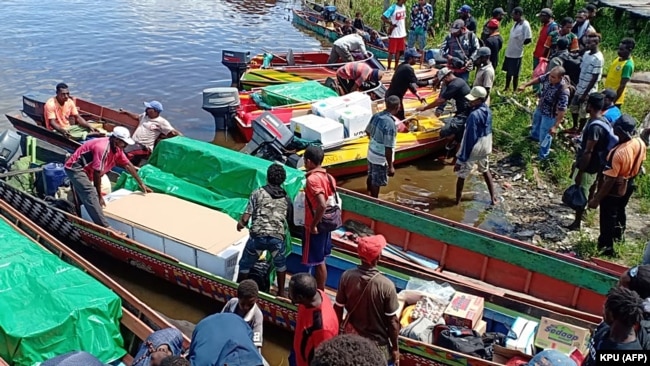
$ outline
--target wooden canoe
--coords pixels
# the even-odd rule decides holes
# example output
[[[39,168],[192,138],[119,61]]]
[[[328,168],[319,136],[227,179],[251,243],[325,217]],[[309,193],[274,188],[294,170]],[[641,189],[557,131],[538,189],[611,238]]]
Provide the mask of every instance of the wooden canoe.
[[[130,239],[116,236],[113,232],[51,207],[36,198],[0,183],[0,214],[15,222],[22,212],[35,220],[31,227],[41,226],[47,232],[75,243],[89,246],[177,285],[185,287],[221,302],[225,302],[231,297],[236,295],[237,284],[189,266],[170,256],[149,248]],[[595,327],[594,323],[553,311],[543,307],[527,304],[478,287],[450,281],[451,285],[458,291],[467,292],[485,297],[484,319],[490,323],[490,330],[505,332],[517,316],[536,319],[543,316],[567,322],[590,329]],[[440,364],[482,366],[498,364],[462,354],[400,336],[401,364],[407,366],[436,366]],[[289,330],[295,330],[296,308],[270,294],[260,293],[258,305],[264,314],[265,321]],[[358,260],[351,256],[340,253],[335,250],[327,261],[328,269],[328,287],[335,289],[342,273],[358,264]],[[287,260],[288,272],[294,273],[306,270],[300,263],[301,247],[297,242]],[[403,289],[410,278],[409,275],[385,268],[379,269],[396,284],[397,289]],[[437,277],[424,274],[423,279],[441,280]]]
[[[173,327],[168,321],[124,288],[85,259],[65,245],[53,236],[4,202],[0,202],[0,218],[20,233],[33,241],[34,245],[38,245],[53,253],[64,261],[81,269],[109,288],[120,297],[122,304],[122,313],[121,326],[125,349],[128,354],[121,359],[126,365],[130,365],[141,343],[156,330]],[[184,335],[184,349],[189,347],[190,339]],[[4,361],[0,358],[0,365],[8,365]]]

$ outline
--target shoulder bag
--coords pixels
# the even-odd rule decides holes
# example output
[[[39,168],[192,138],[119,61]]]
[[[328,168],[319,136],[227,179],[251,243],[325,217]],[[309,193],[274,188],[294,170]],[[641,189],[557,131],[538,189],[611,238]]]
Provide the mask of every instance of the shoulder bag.
[[[372,276],[368,282],[366,284],[360,296],[355,304],[347,313],[345,317],[341,323],[339,327],[339,333],[342,334],[345,332],[346,327],[351,315],[357,308],[361,300],[372,282],[380,273],[381,272],[377,272],[376,274]]]
[[[325,172],[323,172],[328,180],[329,184],[334,196],[335,204],[331,206],[327,206],[320,221],[317,225],[318,233],[325,232],[331,232],[342,226],[342,221],[341,210],[339,206],[339,199],[334,186],[331,176]],[[316,214],[308,198],[305,196],[305,200],[309,208],[313,215]]]

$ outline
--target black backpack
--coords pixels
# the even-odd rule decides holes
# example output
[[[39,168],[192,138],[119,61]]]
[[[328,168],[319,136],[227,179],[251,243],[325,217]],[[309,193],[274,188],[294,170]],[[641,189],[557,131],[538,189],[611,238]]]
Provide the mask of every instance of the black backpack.
[[[271,265],[266,261],[261,261],[259,259],[251,269],[249,273],[247,278],[252,280],[256,282],[258,286],[260,291],[268,293],[270,289],[270,271]]]
[[[443,348],[468,355],[484,359],[492,359],[492,353],[486,347],[484,343],[483,338],[479,333],[472,329],[465,327],[438,325],[434,329],[434,344]]]
[[[577,86],[579,80],[581,68],[581,57],[575,57],[570,55],[569,57],[563,59],[563,66],[566,72],[566,75],[570,78],[572,85]]]

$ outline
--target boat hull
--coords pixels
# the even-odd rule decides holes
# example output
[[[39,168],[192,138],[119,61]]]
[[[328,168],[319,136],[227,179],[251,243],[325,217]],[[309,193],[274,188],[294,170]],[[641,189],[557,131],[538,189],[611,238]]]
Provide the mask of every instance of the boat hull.
[[[111,231],[50,207],[40,200],[0,183],[0,198],[31,219],[34,223],[53,235],[66,240],[91,247],[176,285],[184,287],[220,302],[225,302],[236,295],[237,284],[227,280],[188,266],[167,255],[146,247],[129,239],[116,236]],[[439,365],[468,365],[472,366],[497,365],[492,362],[456,353],[431,345],[400,337],[401,364],[406,366]],[[296,317],[296,307],[266,293],[260,293],[258,305],[263,313],[265,321],[288,330],[295,331]],[[346,269],[353,268],[359,261],[334,253],[328,260],[329,277],[327,285],[336,288],[341,275]],[[287,262],[292,272],[304,270],[300,263],[301,253],[298,245],[289,257]],[[389,270],[382,270],[400,288],[404,288],[409,277]],[[494,317],[504,316],[486,307],[486,318],[492,312]],[[0,210],[7,211],[2,203]]]

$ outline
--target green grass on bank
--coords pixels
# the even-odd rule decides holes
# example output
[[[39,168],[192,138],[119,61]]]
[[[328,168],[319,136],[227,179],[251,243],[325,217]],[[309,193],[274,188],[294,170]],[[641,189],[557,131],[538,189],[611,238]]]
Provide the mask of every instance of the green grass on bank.
[[[522,105],[531,110],[535,110],[536,100],[530,87],[525,93],[505,93],[505,97],[501,98],[492,93],[493,124],[495,148],[499,151],[514,157],[520,157],[524,164],[527,178],[532,181],[534,168],[538,169],[544,180],[552,183],[560,190],[571,185],[570,173],[574,158],[574,152],[568,149],[568,144],[562,143],[557,137],[553,144],[551,156],[547,161],[540,163],[533,162],[538,150],[538,145],[527,140],[531,123],[531,116],[506,99],[513,98]],[[615,57],[619,40],[625,37],[634,37],[637,42],[637,46],[633,54],[637,71],[650,71],[650,39],[644,36],[650,29],[646,20],[640,26],[624,16],[619,22],[615,21],[613,9],[600,9],[595,26],[604,37],[601,47],[605,60],[605,72]],[[335,4],[346,13],[352,15],[361,10],[365,22],[375,27],[379,27],[384,0],[357,0],[352,3],[355,9],[349,10],[347,2]],[[540,25],[534,15],[537,11],[529,11],[527,17],[533,29],[533,44],[526,46],[520,78],[520,85],[531,78],[533,69],[532,64],[532,55]],[[650,96],[628,93],[622,112],[630,114],[641,122],[650,109]],[[639,263],[644,247],[644,241],[629,241],[618,244],[615,249],[619,258],[617,260],[630,265]],[[642,214],[650,213],[650,175],[644,175],[637,178],[636,182],[638,187],[632,199]],[[574,242],[574,249],[581,258],[598,255],[596,241],[583,233]],[[436,37],[428,40],[428,47],[437,48],[447,34],[448,28],[441,19],[444,9],[444,2],[438,2],[436,6],[436,21],[439,25],[436,30]],[[504,40],[504,47],[499,55],[503,59],[512,23],[506,18],[501,27],[501,33]],[[483,12],[484,16],[476,16],[480,31],[493,7],[482,4],[475,13]],[[502,92],[504,86],[505,74],[498,68],[495,89]],[[566,1],[555,1],[556,19],[561,19],[563,14],[557,9],[568,9]],[[455,11],[465,2],[461,1],[452,1],[451,12],[452,20],[456,15]],[[597,229],[598,223],[593,212],[592,219],[585,223]],[[646,168],[650,173],[650,156],[646,163]],[[407,9],[412,5],[414,1],[408,0]],[[570,128],[571,122],[567,119],[565,126]],[[519,3],[526,10],[525,0]]]

